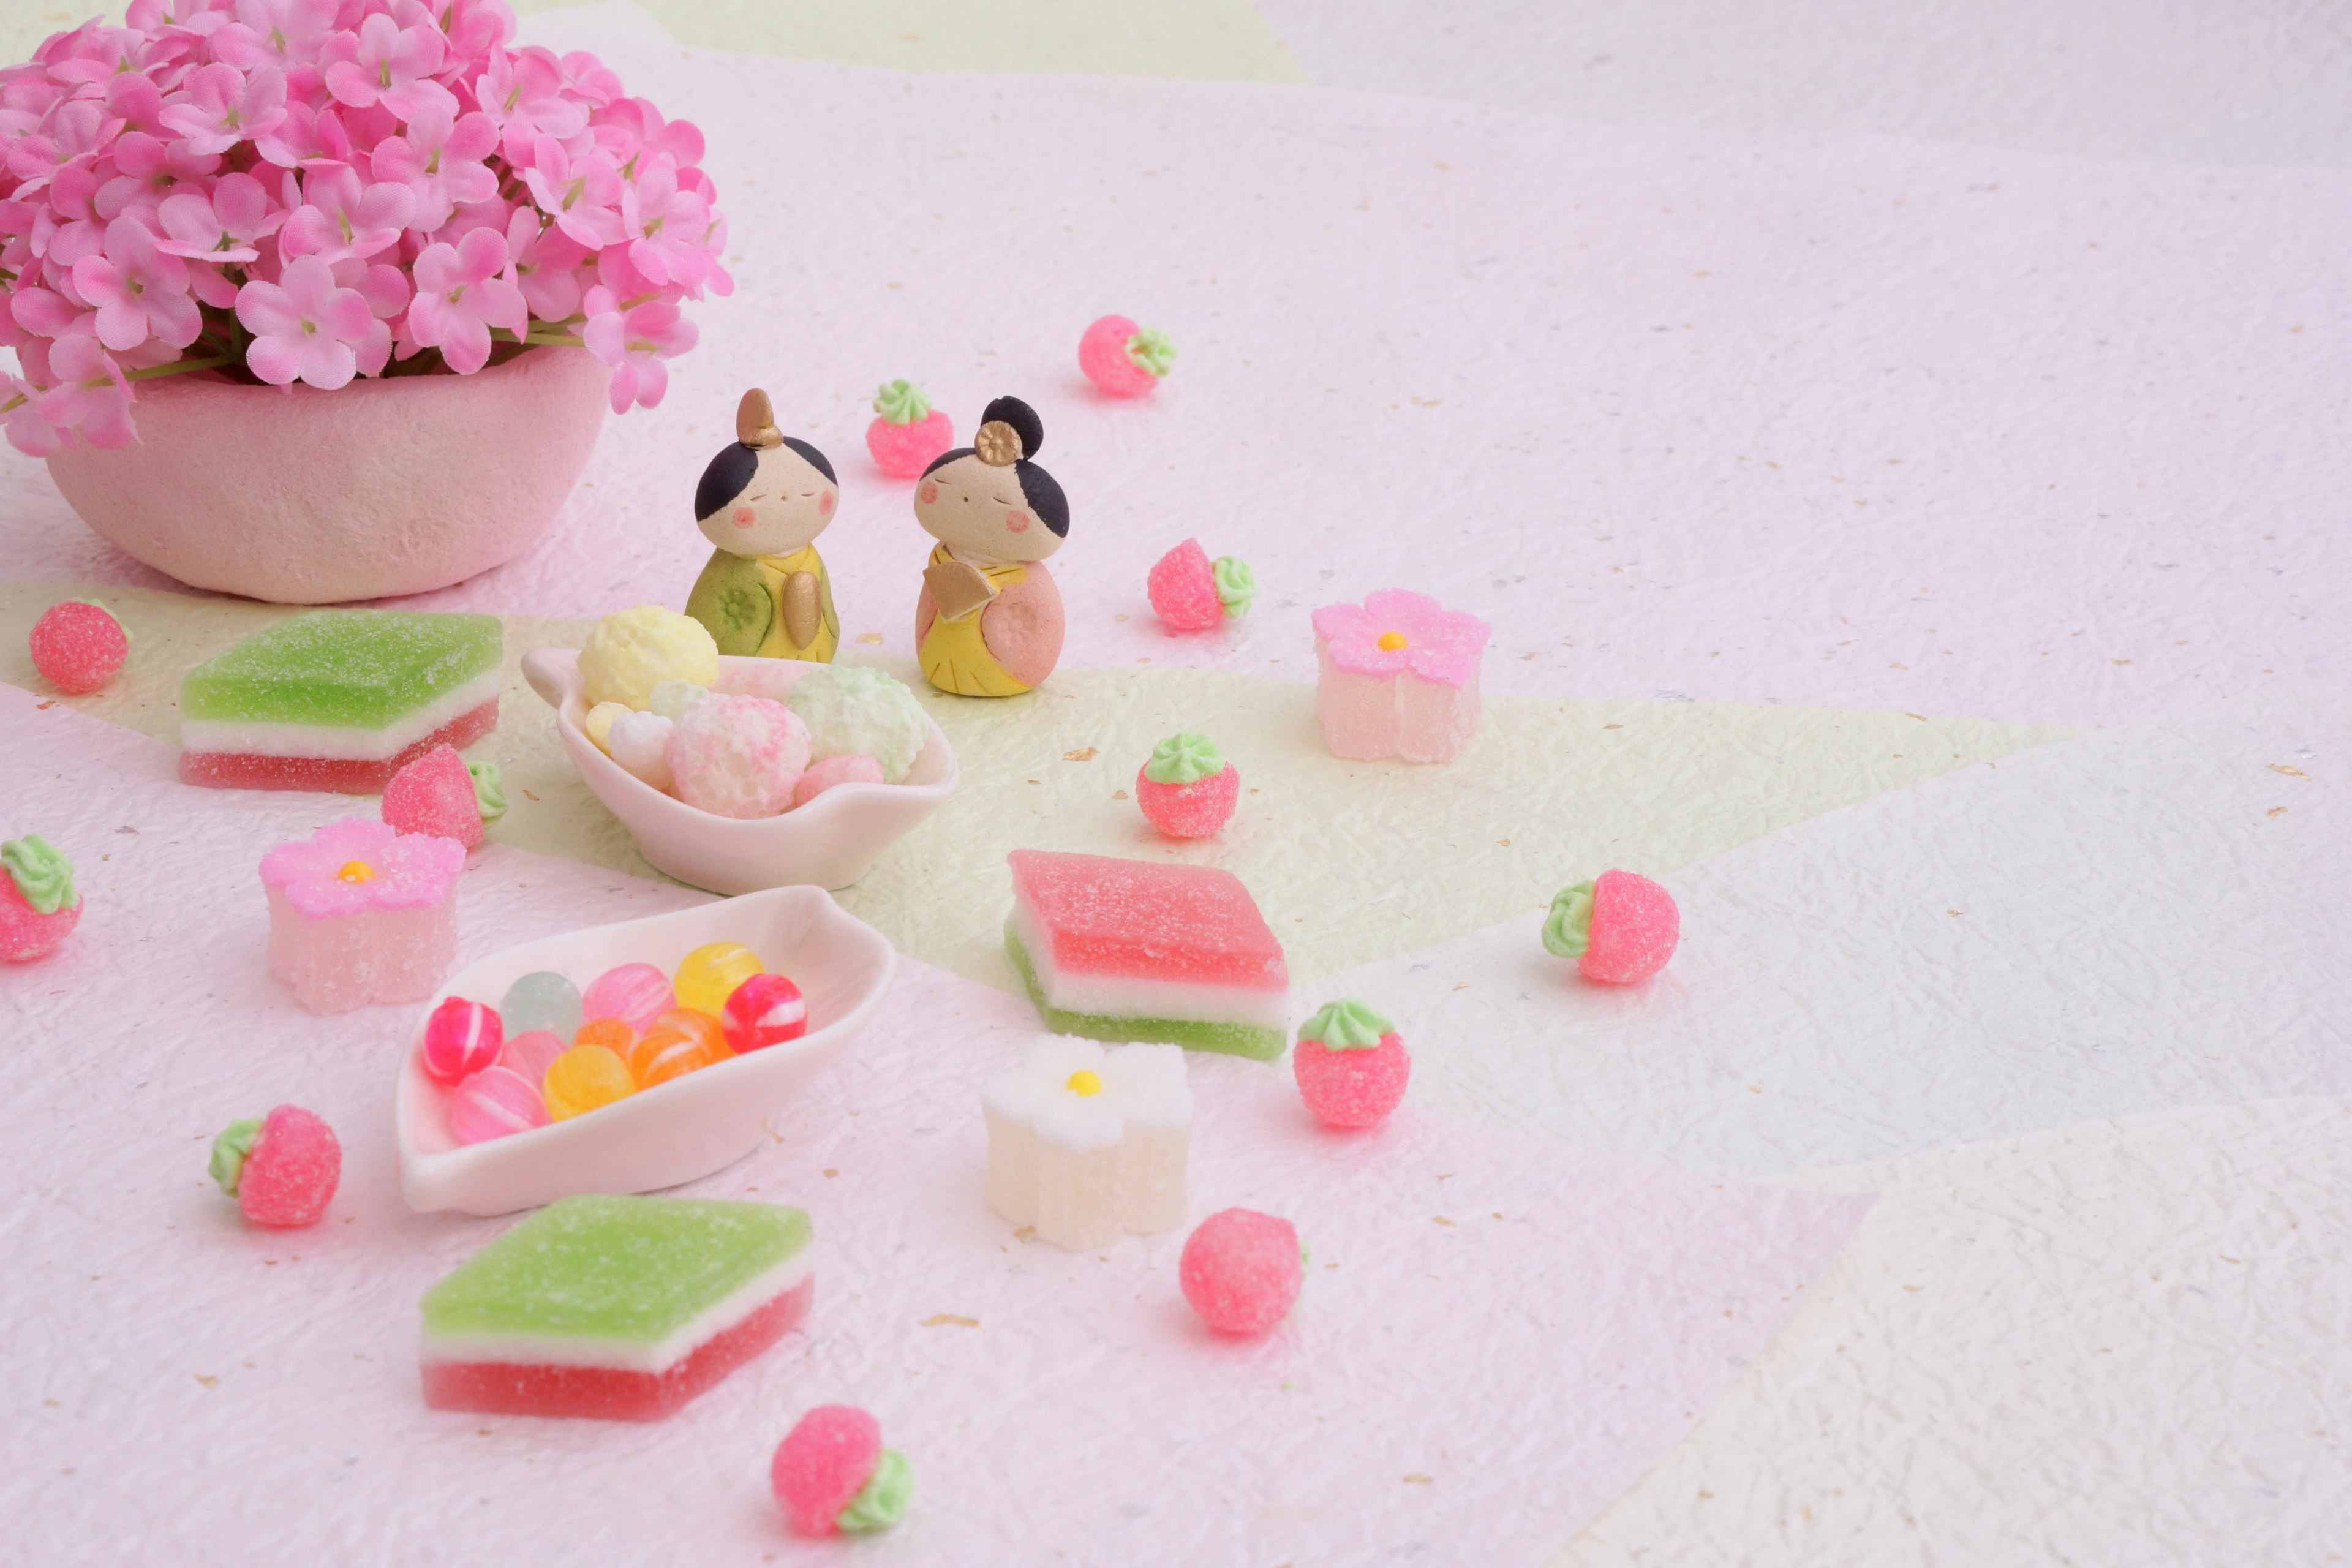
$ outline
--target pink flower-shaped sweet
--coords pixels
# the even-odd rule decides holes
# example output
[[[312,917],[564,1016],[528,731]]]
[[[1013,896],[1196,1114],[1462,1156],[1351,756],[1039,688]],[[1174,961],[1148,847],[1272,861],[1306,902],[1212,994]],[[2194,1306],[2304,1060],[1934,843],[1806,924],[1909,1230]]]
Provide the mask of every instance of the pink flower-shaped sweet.
[[[301,178],[303,204],[288,216],[279,237],[280,251],[289,258],[313,255],[331,262],[352,257],[367,258],[395,245],[414,213],[416,198],[407,185],[388,182],[363,184],[357,171],[347,164],[326,163],[311,166]]]
[[[618,244],[627,237],[618,206],[625,187],[613,159],[600,151],[574,158],[556,138],[541,134],[533,144],[531,166],[522,170],[522,176],[536,203],[568,234],[585,247],[597,248]]]
[[[495,229],[478,228],[467,233],[457,246],[438,242],[426,247],[414,263],[417,290],[407,314],[408,335],[421,346],[440,348],[449,367],[460,374],[471,374],[486,363],[491,349],[490,327],[500,327],[520,337],[528,329],[528,309],[520,287],[500,275],[508,266],[506,239]]]
[[[153,234],[132,216],[122,216],[107,226],[104,253],[81,258],[72,268],[73,287],[97,310],[96,335],[107,348],[120,352],[134,349],[152,336],[174,348],[193,342],[202,329],[201,314],[189,291],[188,268],[179,257],[160,252]]]
[[[329,391],[347,384],[358,370],[358,352],[382,328],[361,292],[337,285],[331,266],[316,257],[302,257],[288,263],[279,282],[248,281],[238,291],[236,314],[254,337],[247,352],[247,365],[261,380],[284,386],[299,379]]]
[[[403,835],[378,819],[345,818],[319,828],[308,840],[289,841],[272,847],[262,859],[259,872],[266,887],[280,891],[298,911],[313,919],[352,916],[373,911],[432,908],[446,900],[465,862],[466,847],[455,840],[420,834]]]
[[[287,220],[285,209],[273,210],[268,192],[252,175],[234,172],[222,177],[208,195],[184,191],[163,198],[157,214],[166,237],[156,243],[159,250],[180,257],[222,264],[249,263],[257,258],[257,242],[275,231]]]
[[[1339,668],[1356,675],[1388,677],[1407,671],[1426,680],[1459,687],[1474,678],[1490,630],[1486,622],[1465,612],[1447,611],[1431,597],[1407,589],[1374,591],[1360,605],[1347,604],[1319,607],[1310,616],[1316,633],[1328,645],[1331,658]]]
[[[484,160],[499,147],[499,132],[488,115],[477,112],[458,117],[438,109],[426,109],[415,115],[403,136],[386,139],[374,148],[369,159],[376,179],[407,185],[416,200],[408,226],[431,233],[447,223],[457,205],[486,202],[497,195],[499,180]]]
[[[224,153],[239,142],[259,137],[276,127],[286,116],[286,79],[276,66],[263,65],[248,77],[232,65],[217,62],[198,68],[166,101],[160,117],[163,124],[184,137],[189,150],[201,153]]]
[[[324,85],[337,100],[355,108],[370,108],[381,102],[402,119],[410,119],[429,107],[455,112],[456,97],[434,79],[444,64],[446,48],[441,37],[426,20],[403,27],[387,14],[367,16],[355,34],[341,33],[330,39],[321,51]]]
[[[663,360],[691,350],[698,339],[698,329],[682,318],[676,303],[657,299],[623,312],[614,310],[609,291],[600,288],[589,291],[590,318],[582,331],[583,343],[603,361],[615,368],[610,388],[610,401],[615,413],[624,413],[633,405],[656,406],[667,390],[667,374]]]

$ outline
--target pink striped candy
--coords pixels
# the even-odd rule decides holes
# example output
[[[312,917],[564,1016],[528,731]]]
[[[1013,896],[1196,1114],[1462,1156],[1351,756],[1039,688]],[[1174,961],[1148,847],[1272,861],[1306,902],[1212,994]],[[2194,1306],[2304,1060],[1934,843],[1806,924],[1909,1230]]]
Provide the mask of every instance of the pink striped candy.
[[[497,1065],[516,1074],[535,1086],[541,1083],[550,1064],[569,1047],[568,1042],[548,1030],[533,1030],[506,1040]]]
[[[442,1083],[454,1084],[497,1063],[503,1045],[503,1026],[498,1012],[485,1005],[452,996],[436,1007],[427,1020],[424,1047],[424,1064],[429,1075]]]
[[[548,1116],[539,1088],[506,1067],[493,1066],[472,1075],[451,1089],[446,1111],[451,1135],[461,1144],[470,1144],[509,1135],[547,1123]]]
[[[588,986],[583,996],[583,1016],[588,1021],[613,1017],[627,1024],[634,1034],[644,1034],[662,1014],[677,1005],[668,975],[652,964],[640,963],[619,966],[601,975]]]
[[[799,986],[786,976],[772,973],[751,976],[736,987],[724,1005],[722,1022],[729,1045],[738,1055],[802,1037],[806,1030],[807,1006]]]

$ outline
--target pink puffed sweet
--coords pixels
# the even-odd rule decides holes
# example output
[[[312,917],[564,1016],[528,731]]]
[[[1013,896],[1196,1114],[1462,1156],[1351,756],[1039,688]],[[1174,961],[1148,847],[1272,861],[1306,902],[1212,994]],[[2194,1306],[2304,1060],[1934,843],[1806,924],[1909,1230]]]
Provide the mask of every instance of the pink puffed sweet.
[[[756,697],[715,693],[698,700],[674,720],[667,753],[677,797],[689,805],[727,817],[747,819],[776,816],[793,805],[794,787],[810,762],[811,741],[804,722],[782,704]]]
[[[340,1177],[341,1150],[332,1130],[320,1118],[297,1106],[280,1105],[264,1119],[236,1121],[214,1142],[210,1172],[225,1192],[236,1197],[247,1223],[272,1228],[303,1227],[317,1223],[336,1191]]]
[[[473,1144],[547,1124],[549,1118],[540,1087],[504,1066],[494,1066],[470,1075],[450,1090],[446,1115],[451,1135],[459,1144]]]
[[[583,993],[582,1014],[588,1022],[606,1018],[619,1019],[640,1036],[662,1015],[677,1005],[669,975],[652,964],[640,963],[619,966],[602,974]]]
[[[441,1002],[427,1018],[423,1047],[423,1063],[429,1076],[445,1084],[455,1084],[495,1064],[499,1058],[504,1037],[502,1021],[494,1008],[454,995]]]
[[[772,1460],[772,1486],[793,1529],[806,1535],[824,1536],[837,1533],[837,1518],[872,1478],[883,1454],[880,1426],[872,1415],[852,1405],[824,1405],[807,1412],[780,1444]]]
[[[128,635],[115,616],[100,606],[79,601],[64,601],[48,608],[37,621],[29,637],[29,649],[36,669],[58,689],[72,696],[93,693],[107,685],[125,662],[129,647]]]
[[[882,764],[873,757],[857,753],[841,753],[814,761],[801,775],[793,789],[792,804],[796,809],[836,784],[850,783],[883,784],[887,778]]]
[[[1147,593],[1154,610],[1171,632],[1196,632],[1214,629],[1226,619],[1224,603],[1217,592],[1213,564],[1197,540],[1188,538],[1160,559],[1148,574]]]
[[[1235,1206],[1209,1216],[1189,1237],[1180,1258],[1180,1285],[1187,1301],[1212,1328],[1234,1334],[1255,1335],[1270,1330],[1288,1313],[1300,1292],[1304,1276],[1304,1258],[1295,1227],[1287,1220]]]
[[[421,834],[457,840],[469,849],[482,842],[485,831],[474,780],[461,755],[452,747],[444,743],[401,768],[385,785],[381,806],[382,819],[402,834]]]

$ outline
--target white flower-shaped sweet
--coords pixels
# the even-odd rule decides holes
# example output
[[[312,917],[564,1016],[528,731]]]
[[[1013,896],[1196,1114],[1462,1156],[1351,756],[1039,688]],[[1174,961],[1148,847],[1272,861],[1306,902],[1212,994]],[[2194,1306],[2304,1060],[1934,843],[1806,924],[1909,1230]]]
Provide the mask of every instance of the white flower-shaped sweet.
[[[1142,1044],[1111,1047],[1072,1037],[1044,1037],[1029,1047],[1020,1065],[992,1074],[981,1090],[990,1137],[986,1194],[991,1205],[1013,1223],[1034,1226],[1038,1237],[1076,1251],[1101,1246],[1127,1232],[1145,1233],[1174,1227],[1185,1219],[1185,1171],[1192,1110],[1182,1048],[1174,1046]]]

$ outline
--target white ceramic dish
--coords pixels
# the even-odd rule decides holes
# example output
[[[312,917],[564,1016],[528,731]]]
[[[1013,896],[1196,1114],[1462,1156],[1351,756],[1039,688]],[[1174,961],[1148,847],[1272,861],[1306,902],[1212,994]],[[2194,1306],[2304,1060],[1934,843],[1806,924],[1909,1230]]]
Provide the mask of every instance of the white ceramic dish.
[[[483,1215],[509,1213],[580,1193],[629,1194],[672,1186],[709,1174],[744,1156],[768,1136],[776,1115],[818,1069],[856,1034],[878,1005],[889,981],[895,953],[881,933],[845,912],[820,889],[803,886],[772,889],[681,911],[576,931],[516,946],[463,969],[420,1009],[403,1062],[394,1110],[404,1197],[417,1211],[453,1209]],[[671,973],[693,948],[723,939],[742,942],[772,970],[792,976],[806,996],[811,1027],[802,1037],[717,1063],[568,1121],[470,1145],[457,1145],[446,1128],[445,1089],[427,1077],[421,1059],[425,1018],[443,999],[457,994],[494,1005],[512,982],[529,972],[555,971],[583,985],[617,964],[645,961]]]
[[[634,777],[596,746],[581,729],[588,708],[575,651],[543,649],[526,654],[521,668],[535,691],[555,710],[561,738],[590,790],[627,827],[647,862],[683,882],[726,895],[802,883],[830,889],[845,888],[861,878],[880,852],[934,811],[958,784],[959,770],[952,749],[939,726],[926,716],[927,739],[904,784],[840,784],[802,807],[768,818],[745,820],[719,816],[687,805]],[[772,658],[721,657],[718,690],[781,700],[814,664]]]

